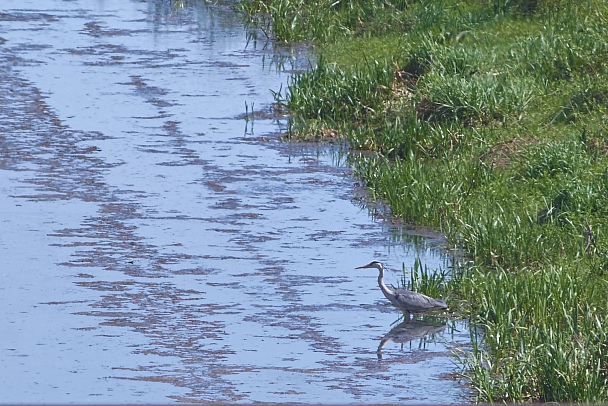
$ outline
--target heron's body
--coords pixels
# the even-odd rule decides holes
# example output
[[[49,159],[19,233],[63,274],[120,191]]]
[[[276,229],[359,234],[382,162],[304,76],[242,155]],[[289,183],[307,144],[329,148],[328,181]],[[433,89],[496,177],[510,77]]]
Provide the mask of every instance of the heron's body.
[[[384,272],[382,264],[378,261],[374,261],[364,266],[359,267],[356,269],[369,268],[375,268],[379,270],[378,283],[385,297],[393,304],[404,312],[411,314],[421,313],[433,310],[442,310],[447,309],[447,304],[442,300],[432,298],[423,294],[408,290],[396,289],[394,290],[387,287],[383,280]]]

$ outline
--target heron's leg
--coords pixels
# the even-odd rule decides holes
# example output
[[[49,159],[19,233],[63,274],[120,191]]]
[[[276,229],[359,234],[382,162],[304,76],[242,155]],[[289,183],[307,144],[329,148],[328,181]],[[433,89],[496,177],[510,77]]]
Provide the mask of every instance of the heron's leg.
[[[413,314],[408,311],[405,311],[404,314],[404,318],[406,323],[411,321],[411,314]]]

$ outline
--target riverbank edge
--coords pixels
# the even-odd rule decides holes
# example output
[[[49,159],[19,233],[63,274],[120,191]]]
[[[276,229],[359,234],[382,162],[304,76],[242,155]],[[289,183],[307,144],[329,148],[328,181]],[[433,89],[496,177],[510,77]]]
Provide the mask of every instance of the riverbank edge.
[[[474,341],[472,353],[461,354],[462,375],[470,380],[478,401],[526,401],[595,402],[608,400],[607,385],[608,354],[606,294],[608,178],[606,123],[608,89],[605,85],[607,48],[601,41],[606,28],[606,6],[600,2],[538,1],[491,1],[473,6],[457,2],[359,2],[352,5],[281,1],[245,1],[241,10],[254,17],[257,27],[276,40],[310,40],[317,45],[318,63],[312,70],[295,76],[284,94],[277,93],[277,102],[293,115],[289,135],[299,139],[346,138],[351,148],[375,151],[376,157],[353,158],[352,165],[375,201],[385,202],[392,214],[407,223],[431,227],[444,233],[452,246],[466,255],[457,276],[438,288],[484,332],[482,341]]]

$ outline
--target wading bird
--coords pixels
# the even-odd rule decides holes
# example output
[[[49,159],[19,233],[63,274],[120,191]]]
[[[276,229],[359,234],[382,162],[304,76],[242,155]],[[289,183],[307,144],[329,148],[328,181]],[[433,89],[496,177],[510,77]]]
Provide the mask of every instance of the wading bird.
[[[447,309],[447,304],[442,300],[432,298],[423,294],[407,290],[398,289],[392,290],[386,286],[383,280],[384,272],[382,263],[378,261],[373,261],[368,264],[355,269],[371,268],[375,268],[379,270],[378,283],[384,295],[388,300],[405,313],[412,314],[421,313],[433,310],[440,310]]]

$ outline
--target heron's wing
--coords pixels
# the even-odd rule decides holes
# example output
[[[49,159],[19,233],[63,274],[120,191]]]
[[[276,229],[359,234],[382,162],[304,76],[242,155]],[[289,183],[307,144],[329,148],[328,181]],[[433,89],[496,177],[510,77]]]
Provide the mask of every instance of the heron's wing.
[[[434,309],[447,309],[447,304],[443,300],[435,299],[419,293],[407,290],[396,290],[395,300],[404,308],[413,313],[423,312]]]

